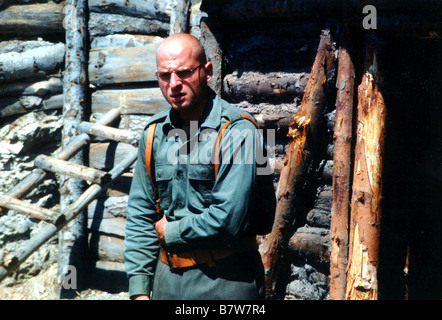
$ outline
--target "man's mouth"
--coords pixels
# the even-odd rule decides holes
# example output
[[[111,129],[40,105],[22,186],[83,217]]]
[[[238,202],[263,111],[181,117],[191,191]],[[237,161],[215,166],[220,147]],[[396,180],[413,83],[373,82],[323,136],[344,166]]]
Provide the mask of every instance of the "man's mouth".
[[[171,98],[174,103],[182,102],[184,100],[185,94],[183,93],[178,93],[174,94],[171,94]]]

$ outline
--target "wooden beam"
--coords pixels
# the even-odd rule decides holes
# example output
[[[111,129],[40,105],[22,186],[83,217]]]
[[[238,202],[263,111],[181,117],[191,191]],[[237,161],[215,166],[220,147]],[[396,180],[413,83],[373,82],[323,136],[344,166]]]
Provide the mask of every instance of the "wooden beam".
[[[382,190],[382,178],[385,134],[386,126],[386,106],[379,85],[382,80],[381,72],[378,66],[378,62],[380,50],[379,39],[367,36],[365,51],[365,71],[358,89],[357,121],[355,154],[351,204],[350,240],[349,249],[349,264],[347,271],[346,299],[353,300],[374,300],[378,298],[377,272],[379,265],[379,246],[382,210],[381,206]]]
[[[315,143],[319,118],[325,106],[325,90],[327,82],[333,70],[334,56],[332,40],[328,31],[323,31],[318,48],[317,54],[307,83],[300,109],[292,121],[288,135],[290,139],[285,158],[285,164],[281,173],[277,194],[277,204],[274,223],[272,231],[264,238],[260,248],[266,273],[266,294],[270,299],[275,293],[275,287],[278,280],[281,258],[289,240],[291,228],[296,217],[294,205],[296,192],[310,162]]]
[[[189,12],[191,1],[189,0],[177,0],[172,3],[172,7],[170,21],[170,27],[169,34],[180,33],[187,33],[189,28]]]
[[[332,184],[333,190],[331,228],[331,248],[330,271],[330,287],[329,292],[331,300],[345,300],[346,272],[348,257],[349,228],[350,212],[351,172],[353,119],[354,87],[355,69],[352,58],[349,52],[349,48],[351,42],[346,31],[344,33],[339,50],[339,59],[337,81],[337,89],[336,112],[334,135],[333,171]]]

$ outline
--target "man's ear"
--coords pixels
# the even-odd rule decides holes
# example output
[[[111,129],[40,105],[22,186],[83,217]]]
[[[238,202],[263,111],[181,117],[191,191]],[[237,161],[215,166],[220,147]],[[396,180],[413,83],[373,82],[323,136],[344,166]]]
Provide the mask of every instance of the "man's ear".
[[[204,66],[206,76],[206,80],[208,83],[211,79],[213,75],[213,66],[211,62],[209,60]]]

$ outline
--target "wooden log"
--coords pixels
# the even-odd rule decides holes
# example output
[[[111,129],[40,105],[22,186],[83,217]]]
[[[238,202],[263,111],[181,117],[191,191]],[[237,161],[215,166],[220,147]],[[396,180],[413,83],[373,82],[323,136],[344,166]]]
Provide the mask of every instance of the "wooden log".
[[[215,91],[218,95],[222,95],[222,51],[221,46],[214,33],[214,30],[211,29],[205,20],[200,21],[200,28],[201,32],[200,40],[203,47],[204,47],[207,59],[211,61],[213,66],[213,73],[212,78],[209,83],[210,88]]]
[[[111,34],[132,34],[153,35],[166,36],[169,30],[169,23],[167,22],[151,19],[127,16],[128,15],[100,13],[91,12],[89,20],[89,32],[91,37],[99,36],[103,36]]]
[[[62,82],[60,77],[51,77],[47,80],[44,80],[36,82],[22,81],[14,82],[10,83],[6,83],[0,86],[0,95],[5,96],[31,95],[42,97],[49,94],[55,94],[62,93]]]
[[[163,110],[170,108],[170,106],[163,96],[159,88],[146,88],[142,89],[131,89],[109,90],[98,90],[92,94],[92,113],[101,113],[106,112],[113,108],[120,108],[122,114],[145,114],[152,115]]]
[[[328,31],[323,31],[316,56],[305,91],[300,109],[292,121],[290,130],[288,135],[290,139],[286,154],[284,167],[281,173],[277,194],[277,203],[273,228],[270,234],[265,237],[261,245],[262,258],[266,273],[266,296],[269,298],[273,296],[278,281],[280,261],[289,239],[290,229],[294,222],[296,210],[293,206],[295,201],[297,191],[311,159],[311,153],[315,144],[314,138],[317,133],[317,125],[320,116],[325,106],[325,87],[328,78],[333,70],[333,48],[331,36]]]
[[[92,40],[90,46],[91,49],[107,48],[114,47],[124,48],[131,47],[136,47],[150,44],[158,40],[159,36],[145,35],[118,34],[112,34],[114,35],[99,36],[95,36]]]
[[[303,227],[305,228],[299,228],[291,237],[288,244],[288,248],[292,254],[295,254],[301,257],[307,258],[311,261],[322,263],[330,263],[330,234],[327,229],[317,228]]]
[[[93,259],[104,261],[107,261],[124,263],[123,251],[124,249],[124,238],[116,237],[100,234],[95,232],[91,232],[89,236],[89,249],[91,253]]]
[[[89,0],[88,3],[90,12],[106,13],[110,13],[140,17],[155,19],[163,21],[169,21],[171,12],[167,5],[171,2],[170,1],[152,0],[148,1],[142,0]]]
[[[130,187],[131,180],[127,179],[127,186],[125,186],[127,193],[122,193],[115,189],[110,189],[115,187],[113,186],[107,190],[106,194],[104,194],[92,202],[88,207],[88,219],[105,219],[116,218],[120,217],[124,218],[127,216],[127,212],[128,190]],[[120,177],[119,181],[122,179]]]
[[[63,43],[59,43],[49,46],[40,47],[19,53],[17,52],[11,52],[0,54],[0,82],[10,81],[27,78],[33,78],[47,76],[47,75],[57,73],[60,69],[64,60],[65,46]]]
[[[43,99],[39,97],[35,96],[26,96],[20,97],[17,102],[17,98],[0,99],[0,117],[6,117],[14,115],[27,113],[31,111],[50,110],[61,109],[63,105],[63,96],[64,95],[60,94]]]
[[[379,87],[381,76],[377,61],[379,57],[380,46],[375,37],[367,38],[365,50],[365,71],[358,89],[357,121],[355,154],[351,204],[350,238],[349,251],[349,263],[347,271],[346,299],[353,300],[374,300],[378,298],[377,272],[379,265],[379,245],[382,210],[381,206],[382,190],[382,179],[385,129],[386,123],[386,109],[384,100]]]
[[[109,173],[90,168],[86,166],[77,164],[62,160],[57,159],[49,156],[44,155],[40,155],[35,158],[34,163],[35,166],[44,170],[69,176],[74,177],[97,184],[102,185],[108,182],[110,178]]]
[[[64,3],[51,3],[40,3],[25,5],[12,5],[0,11],[0,34],[17,37],[18,35],[35,36],[41,36],[47,34],[64,34],[63,23],[64,15],[63,13]]]
[[[97,143],[91,143],[89,151],[89,166],[104,171],[108,170],[121,161],[132,151],[137,148],[129,144],[112,142],[107,143],[105,142],[99,142]]]
[[[223,91],[229,99],[229,101],[235,102],[246,101],[253,103],[268,102],[292,102],[297,97],[302,97],[308,77],[307,73],[274,73],[242,72],[240,75],[237,71],[233,73],[225,76],[223,82]]]
[[[141,135],[141,133],[134,132],[127,130],[120,129],[107,126],[103,126],[101,125],[88,122],[81,122],[78,129],[82,133],[87,133],[91,135],[105,139],[110,140],[121,142],[129,144],[136,146],[137,145]]]
[[[339,59],[337,81],[337,89],[336,112],[334,135],[333,172],[332,183],[333,189],[331,231],[330,286],[329,292],[331,300],[345,300],[346,275],[346,271],[348,260],[349,224],[350,214],[351,166],[352,135],[355,69],[352,59],[349,52],[350,41],[346,33],[339,50]]]
[[[88,219],[88,230],[95,231],[104,234],[121,237],[124,238],[125,234],[125,218],[121,218],[103,219],[96,218],[94,219]]]
[[[102,186],[95,184],[93,184],[62,214],[58,218],[54,224],[49,225],[42,230],[35,236],[28,241],[19,253],[11,258],[11,263],[4,267],[0,267],[0,282],[19,267],[29,256],[50,239],[58,232],[79,215],[96,197],[106,189],[109,185]],[[113,181],[122,175],[124,171],[132,165],[137,160],[138,151],[136,150],[130,154],[120,163],[109,172],[111,175]]]
[[[54,222],[56,217],[56,213],[48,209],[35,205],[31,203],[14,198],[4,195],[0,195],[0,206],[25,214],[37,219],[52,223]]]
[[[172,3],[172,6],[170,18],[170,25],[169,34],[180,33],[187,33],[189,28],[189,11],[191,3],[191,0],[177,0]]]
[[[108,84],[137,82],[152,81],[158,81],[155,75],[156,65],[156,51],[160,43],[158,40],[153,43],[145,46],[126,48],[111,48],[95,49],[90,51],[89,74],[89,78],[91,83],[97,86]]]

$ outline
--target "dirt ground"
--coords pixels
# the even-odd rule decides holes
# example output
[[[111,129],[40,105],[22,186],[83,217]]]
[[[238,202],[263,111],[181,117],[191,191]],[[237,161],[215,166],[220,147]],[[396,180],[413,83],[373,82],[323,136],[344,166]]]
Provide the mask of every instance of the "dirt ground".
[[[9,287],[6,286],[0,287],[0,300],[59,300],[56,290],[57,286],[56,282],[57,264],[54,264],[47,270],[21,284],[19,284]],[[81,300],[128,300],[128,293],[124,292],[116,294],[112,294],[98,290],[87,289],[78,293],[77,297],[74,299]]]

